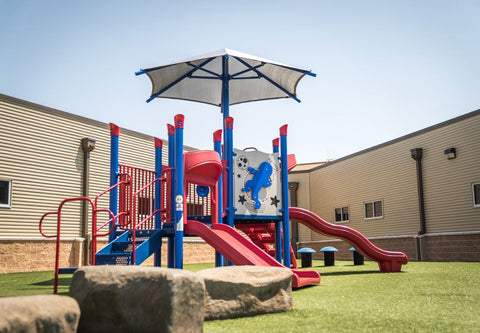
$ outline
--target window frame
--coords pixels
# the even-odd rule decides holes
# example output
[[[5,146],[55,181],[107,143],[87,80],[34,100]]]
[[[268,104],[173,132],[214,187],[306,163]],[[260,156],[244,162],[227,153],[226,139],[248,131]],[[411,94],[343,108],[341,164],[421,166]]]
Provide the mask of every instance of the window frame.
[[[347,206],[343,206],[335,207],[334,210],[334,223],[346,223],[350,222],[350,209],[348,205]],[[337,215],[336,210],[339,209],[340,209],[341,220],[337,220]],[[348,211],[347,213],[348,217],[347,219],[343,219],[345,214],[344,215],[344,211],[345,207]]]
[[[472,183],[472,197],[473,207],[480,208],[480,202],[476,202],[475,198],[476,198],[475,194],[475,190],[476,186],[480,191],[480,183]]]
[[[8,183],[7,198],[7,203],[0,203],[0,209],[3,208],[7,208],[5,209],[11,208],[12,202],[12,180],[10,179],[0,178],[0,182],[4,182]]]
[[[384,203],[383,199],[379,200],[375,200],[364,202],[364,219],[367,220],[380,219],[384,218]],[[378,203],[376,202],[380,202],[381,206],[381,214],[380,216],[376,216],[375,213],[375,203]],[[370,204],[372,205],[372,212],[373,216],[371,217],[367,217],[367,205]]]

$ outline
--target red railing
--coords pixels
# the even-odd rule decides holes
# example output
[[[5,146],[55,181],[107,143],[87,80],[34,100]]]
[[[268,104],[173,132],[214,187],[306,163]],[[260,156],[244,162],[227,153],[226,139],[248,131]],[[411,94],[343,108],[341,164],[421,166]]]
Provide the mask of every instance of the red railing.
[[[129,176],[131,180],[130,191],[120,188],[119,203],[119,212],[131,212],[131,214],[126,214],[120,217],[119,222],[119,227],[124,230],[130,230],[132,229],[131,225],[134,220],[143,220],[146,216],[150,216],[143,225],[143,229],[154,229],[154,220],[151,213],[154,211],[155,193],[155,187],[148,187],[148,189],[143,191],[141,196],[133,197],[133,193],[137,193],[140,189],[144,189],[146,184],[150,184],[156,180],[155,171],[124,165],[120,165],[119,170],[121,174],[125,174]]]
[[[136,230],[144,230],[148,228],[143,229],[143,225],[151,222],[154,218],[156,214],[160,214],[160,219],[161,223],[171,223],[170,208],[171,201],[170,197],[171,189],[171,168],[164,167],[161,178],[155,179],[142,187],[135,192],[132,197],[133,211],[137,211],[137,200],[143,192],[152,193],[152,189],[155,193],[155,186],[157,182],[160,182],[160,208],[151,211],[149,215],[145,216],[140,220],[141,214],[134,214],[133,217],[132,240],[132,264],[135,264],[136,260]],[[158,229],[151,227],[147,229]],[[166,195],[167,200],[164,200],[165,196]]]
[[[67,198],[61,202],[57,211],[48,212],[43,215],[42,216],[39,223],[39,230],[42,236],[49,238],[56,238],[55,270],[54,283],[54,293],[57,294],[58,290],[59,261],[60,255],[61,230],[62,210],[66,203],[76,201],[85,201],[91,204],[92,216],[92,250],[91,256],[92,264],[95,265],[95,258],[97,238],[109,235],[114,229],[116,223],[116,219],[118,215],[114,216],[110,209],[97,209],[98,200],[101,196],[122,184],[128,183],[128,179],[127,181],[122,181],[118,183],[96,196],[94,201],[87,197],[83,197]],[[50,215],[57,215],[57,230],[55,235],[46,235],[43,230],[43,220]],[[97,214],[100,212],[107,212],[111,218],[99,227],[97,227]],[[112,226],[107,233],[101,234],[97,232],[102,229],[110,222]]]
[[[70,198],[63,200],[59,206],[58,211],[54,212],[48,212],[43,215],[40,220],[39,225],[39,230],[42,235],[47,238],[56,238],[56,246],[55,265],[54,288],[54,294],[57,294],[58,290],[59,261],[60,249],[60,244],[61,236],[60,238],[62,211],[63,207],[67,202],[78,201],[86,201],[90,203],[92,210],[92,221],[95,221],[97,212],[94,202],[90,198],[84,197],[79,197],[75,198]],[[48,235],[43,232],[42,224],[46,216],[57,214],[57,231],[55,235]],[[109,211],[114,220],[115,218],[111,212]]]
[[[125,191],[131,191],[131,178],[129,174],[120,173],[119,176],[120,181],[116,184],[112,186],[108,189],[102,192],[96,196],[94,202],[96,211],[93,215],[92,220],[92,237],[91,260],[91,264],[95,266],[95,255],[97,251],[97,238],[106,236],[110,235],[113,231],[115,227],[117,221],[119,217],[127,216],[131,213],[127,211],[120,211],[115,217],[110,209],[98,209],[98,201],[100,197],[109,192],[115,188],[125,188]],[[104,223],[99,227],[97,227],[97,212],[107,212],[112,217]],[[111,223],[111,227],[107,233],[99,234],[98,232],[102,229]]]
[[[171,167],[163,167],[161,178],[155,179],[155,172],[150,170],[143,169],[120,165],[119,182],[96,196],[94,200],[86,197],[67,198],[61,202],[57,211],[47,212],[41,218],[39,224],[39,230],[42,235],[47,238],[56,238],[55,274],[54,283],[54,293],[56,294],[58,290],[59,260],[60,254],[60,237],[62,213],[63,206],[68,202],[77,201],[86,201],[90,203],[92,214],[92,234],[91,257],[91,264],[95,266],[95,255],[97,251],[97,238],[106,236],[112,233],[117,221],[121,229],[126,230],[132,230],[132,240],[133,244],[132,257],[133,264],[135,264],[136,230],[147,229],[155,229],[154,215],[160,214],[161,223],[171,223]],[[115,216],[110,209],[98,209],[98,202],[101,197],[116,187],[119,187],[119,213]],[[57,215],[57,232],[53,235],[48,235],[43,232],[43,222],[46,217],[53,214]],[[157,181],[161,181],[160,200],[160,209],[154,209],[155,197],[155,185]],[[99,226],[97,224],[97,215],[102,212],[108,213],[110,218],[106,222]],[[98,232],[110,224],[113,226],[107,232],[103,233]]]

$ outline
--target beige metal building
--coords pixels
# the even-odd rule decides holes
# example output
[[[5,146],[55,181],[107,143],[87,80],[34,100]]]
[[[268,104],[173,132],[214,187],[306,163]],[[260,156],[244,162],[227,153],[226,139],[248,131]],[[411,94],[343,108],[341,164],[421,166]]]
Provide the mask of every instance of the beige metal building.
[[[357,229],[382,248],[406,252],[411,259],[480,261],[480,114],[479,110],[343,158],[323,164],[299,165],[290,175],[291,201],[297,206],[309,209],[330,222],[342,224]],[[54,269],[54,240],[42,238],[38,230],[38,222],[43,213],[57,210],[58,205],[64,198],[82,196],[86,192],[93,197],[109,187],[109,175],[110,133],[108,124],[0,94],[0,273]],[[90,220],[84,221],[81,205],[73,203],[66,207],[62,229],[61,267],[76,266],[85,262],[85,244],[90,236]],[[154,169],[154,138],[141,133],[120,129],[120,163],[148,169]],[[340,241],[320,235],[301,225],[294,226],[293,234],[300,247],[308,246],[318,249],[326,245],[333,245],[340,249],[339,257],[351,258],[347,245]],[[214,250],[200,239],[185,242],[185,262],[214,261]],[[94,140],[94,150],[87,154],[82,143],[83,138]],[[89,162],[88,188],[83,189],[86,156]],[[49,220],[45,229],[46,233],[54,233],[55,220]],[[418,159],[420,152],[421,147],[422,158],[417,161],[412,158],[412,151]],[[101,204],[108,207],[108,195]],[[164,144],[164,165],[167,148]],[[420,169],[422,178],[417,177]],[[422,191],[419,197],[419,184]]]
[[[480,109],[456,118],[322,165],[303,170],[295,169],[291,172],[289,181],[297,184],[296,200],[299,207],[307,208],[331,223],[338,223],[358,230],[379,246],[388,250],[404,251],[412,260],[441,260],[480,261]],[[340,251],[337,256],[351,259],[350,246],[344,242],[318,234],[299,224],[298,237],[299,247],[307,246],[318,250],[327,245],[336,246]]]
[[[110,132],[108,124],[39,105],[0,94],[0,273],[53,269],[55,254],[55,239],[45,239],[40,235],[38,227],[40,217],[46,212],[56,211],[61,201],[66,198],[83,196],[87,190],[90,197],[94,197],[109,187]],[[71,203],[66,205],[63,215],[61,233],[62,244],[61,267],[77,266],[84,262],[84,244],[91,234],[91,217],[85,223],[82,217],[82,208],[79,203]],[[121,128],[119,157],[120,163],[150,170],[154,170],[154,137]],[[197,262],[209,258],[214,262],[214,251],[202,241],[194,240],[185,244],[185,262]],[[88,188],[84,189],[84,166],[86,155],[81,142],[85,137],[94,140],[94,150],[88,154],[89,166]],[[48,234],[55,234],[56,218],[46,218],[44,231]],[[102,208],[108,208],[108,195],[99,200]],[[167,164],[167,145],[164,141],[163,160]],[[165,133],[167,123],[174,119],[165,119]]]

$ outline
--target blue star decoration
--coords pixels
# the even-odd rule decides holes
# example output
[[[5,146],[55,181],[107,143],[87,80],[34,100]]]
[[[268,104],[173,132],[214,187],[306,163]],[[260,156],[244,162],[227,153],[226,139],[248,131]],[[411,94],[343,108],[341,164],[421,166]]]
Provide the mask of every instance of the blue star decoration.
[[[281,201],[277,199],[277,196],[269,198],[271,199],[271,205],[275,205],[273,206],[278,207],[278,203]]]
[[[239,195],[239,199],[238,202],[240,202],[243,206],[244,204],[247,200],[246,201],[245,195]]]

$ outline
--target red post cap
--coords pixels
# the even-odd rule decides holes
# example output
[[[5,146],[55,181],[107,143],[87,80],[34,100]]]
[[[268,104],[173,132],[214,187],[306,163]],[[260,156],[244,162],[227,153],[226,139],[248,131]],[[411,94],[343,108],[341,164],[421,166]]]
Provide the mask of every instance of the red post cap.
[[[280,134],[282,137],[282,135],[286,136],[287,134],[287,130],[288,124],[286,124],[280,127]]]
[[[279,138],[276,138],[272,140],[272,143],[273,147],[279,147]]]
[[[174,118],[175,128],[178,129],[183,129],[184,127],[184,115],[180,114],[177,114]]]
[[[222,129],[220,129],[216,131],[213,134],[213,141],[216,142],[221,142],[222,134]]]
[[[163,143],[162,139],[161,139],[154,137],[155,148],[161,148],[163,147]]]
[[[225,120],[225,128],[228,129],[233,129],[233,118],[231,117],[226,117]]]
[[[116,125],[112,123],[109,124],[110,128],[110,135],[113,136],[119,136],[120,130],[120,128]]]
[[[175,127],[173,125],[169,124],[167,124],[168,131],[168,135],[174,135],[175,133]]]

